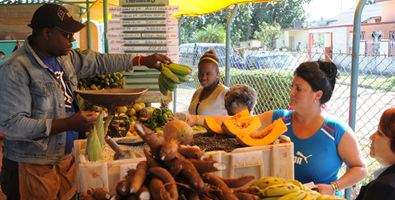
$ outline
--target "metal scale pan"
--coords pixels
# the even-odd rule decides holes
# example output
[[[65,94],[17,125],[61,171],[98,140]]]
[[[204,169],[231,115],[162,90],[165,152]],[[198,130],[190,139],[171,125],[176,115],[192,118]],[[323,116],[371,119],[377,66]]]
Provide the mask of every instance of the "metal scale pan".
[[[118,107],[127,106],[134,102],[149,89],[147,88],[138,88],[136,89],[114,89],[92,90],[80,90],[74,91],[78,94],[83,98],[92,104],[104,107],[108,109],[108,116],[114,116],[112,123],[111,121],[110,129],[114,136],[119,135],[119,128],[120,122],[116,123],[117,120],[115,116],[115,109]]]

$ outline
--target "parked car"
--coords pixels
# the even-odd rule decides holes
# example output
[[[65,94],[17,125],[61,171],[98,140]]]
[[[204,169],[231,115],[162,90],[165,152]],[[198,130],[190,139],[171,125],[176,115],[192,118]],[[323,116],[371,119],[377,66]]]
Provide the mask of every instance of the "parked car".
[[[220,61],[220,67],[225,67],[226,51],[225,53],[226,46],[225,44],[213,43],[189,43],[187,44],[181,44],[179,47],[180,57],[179,55],[180,61],[178,62],[183,63],[187,63],[193,66],[197,65],[202,55],[211,49],[215,49],[215,50]]]
[[[273,54],[261,53],[259,54],[247,55],[245,63],[245,69],[260,69],[271,68],[282,69],[289,68],[290,63],[289,60],[289,54],[280,53],[278,54]]]

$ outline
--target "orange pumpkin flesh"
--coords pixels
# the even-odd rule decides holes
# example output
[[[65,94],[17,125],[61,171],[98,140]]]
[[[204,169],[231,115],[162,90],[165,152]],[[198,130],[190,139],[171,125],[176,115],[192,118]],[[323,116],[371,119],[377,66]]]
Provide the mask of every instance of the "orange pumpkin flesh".
[[[282,134],[288,130],[288,129],[281,118],[277,120],[276,120],[270,125],[264,129],[258,132],[251,134],[245,133],[247,132],[242,132],[238,133],[236,139],[241,145],[246,146],[260,146],[267,145],[272,143]],[[256,138],[258,139],[253,139]]]
[[[214,134],[225,134],[217,120],[213,118],[206,118],[204,121],[204,127],[206,128],[207,132]]]
[[[257,117],[243,116],[241,116],[235,120],[231,118],[227,120],[226,120],[222,123],[221,127],[226,134],[231,137],[235,137],[238,133],[244,132],[248,134],[250,134],[254,132],[260,128],[261,126],[260,119]]]

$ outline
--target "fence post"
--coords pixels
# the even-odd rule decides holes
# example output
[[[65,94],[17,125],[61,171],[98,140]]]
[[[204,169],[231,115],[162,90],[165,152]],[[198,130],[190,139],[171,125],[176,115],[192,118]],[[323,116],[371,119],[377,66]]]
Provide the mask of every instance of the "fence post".
[[[358,79],[359,53],[360,43],[361,21],[361,15],[366,2],[366,0],[359,0],[359,2],[356,8],[354,17],[353,36],[352,57],[351,80],[350,104],[349,119],[349,124],[351,128],[355,131],[356,113],[357,99]],[[351,199],[351,190],[352,189],[348,188],[345,191],[345,198],[349,200]]]
[[[235,4],[231,14],[230,15],[227,22],[226,31],[226,69],[225,67],[226,71],[225,78],[226,76],[226,86],[229,87],[230,87],[230,50],[230,27],[232,23],[234,16],[238,8],[238,4]]]

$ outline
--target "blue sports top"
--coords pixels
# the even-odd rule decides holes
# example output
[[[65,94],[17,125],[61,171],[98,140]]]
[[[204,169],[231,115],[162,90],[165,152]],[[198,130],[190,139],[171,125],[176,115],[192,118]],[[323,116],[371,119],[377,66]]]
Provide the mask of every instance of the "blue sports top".
[[[322,183],[329,184],[334,181],[338,180],[338,173],[340,168],[343,163],[337,152],[337,147],[341,140],[344,134],[350,127],[339,122],[335,119],[328,116],[319,130],[311,137],[304,139],[298,138],[294,133],[292,127],[292,115],[294,111],[280,110],[274,110],[273,115],[273,121],[279,118],[283,120],[288,129],[289,130],[283,134],[289,137],[294,144],[294,154],[295,179],[304,184],[312,181],[316,184]]]

